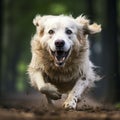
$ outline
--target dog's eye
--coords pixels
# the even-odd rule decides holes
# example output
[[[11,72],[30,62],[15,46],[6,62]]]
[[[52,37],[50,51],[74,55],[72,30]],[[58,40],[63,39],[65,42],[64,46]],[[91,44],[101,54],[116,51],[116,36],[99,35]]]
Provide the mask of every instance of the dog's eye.
[[[51,35],[55,33],[56,32],[51,29],[47,32]]]
[[[70,35],[71,33],[72,35],[72,31],[69,29],[67,29],[66,32],[66,34]]]

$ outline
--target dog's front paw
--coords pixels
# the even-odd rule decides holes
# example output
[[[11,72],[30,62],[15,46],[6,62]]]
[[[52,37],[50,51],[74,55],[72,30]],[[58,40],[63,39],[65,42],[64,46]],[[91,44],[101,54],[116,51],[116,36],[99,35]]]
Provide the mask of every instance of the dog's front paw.
[[[77,99],[75,98],[71,99],[68,99],[64,102],[63,107],[67,110],[75,110],[76,108],[77,103]]]
[[[51,85],[50,83],[46,83],[46,85],[40,89],[41,93],[45,94],[50,98],[54,100],[61,99],[61,93],[60,93],[56,90],[58,89],[54,87],[56,86]]]

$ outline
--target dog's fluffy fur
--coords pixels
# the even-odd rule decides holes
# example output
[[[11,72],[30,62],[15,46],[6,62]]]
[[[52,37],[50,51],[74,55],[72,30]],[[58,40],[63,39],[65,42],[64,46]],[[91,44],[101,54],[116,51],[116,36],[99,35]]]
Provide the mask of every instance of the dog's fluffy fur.
[[[41,92],[45,94],[50,98],[55,100],[61,98],[61,94],[64,93],[68,93],[68,96],[64,103],[64,108],[67,109],[75,109],[78,99],[81,99],[81,96],[84,91],[88,88],[92,87],[94,85],[94,81],[98,80],[97,76],[94,70],[94,67],[89,58],[89,48],[88,35],[91,34],[97,33],[101,31],[101,26],[94,23],[90,25],[89,21],[86,17],[81,15],[75,19],[71,16],[66,16],[62,15],[56,16],[49,15],[43,16],[38,15],[34,18],[33,23],[36,27],[36,32],[31,41],[32,53],[32,59],[30,64],[28,68],[29,78],[30,76],[31,85],[35,87]]]

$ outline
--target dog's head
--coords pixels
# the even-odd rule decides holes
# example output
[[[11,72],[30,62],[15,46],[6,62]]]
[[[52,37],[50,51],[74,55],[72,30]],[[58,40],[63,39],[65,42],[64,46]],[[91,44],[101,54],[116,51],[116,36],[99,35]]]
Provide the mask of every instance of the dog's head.
[[[39,38],[40,42],[44,48],[48,50],[51,56],[53,57],[55,65],[58,66],[64,66],[71,53],[73,49],[73,48],[82,46],[82,41],[87,38],[88,34],[93,34],[101,31],[101,26],[96,24],[96,23],[90,25],[89,22],[89,20],[84,16],[80,16],[75,19],[71,16],[66,16],[62,15],[58,16],[50,16],[52,15],[43,16],[37,15],[33,21],[33,22],[37,29],[37,34]]]

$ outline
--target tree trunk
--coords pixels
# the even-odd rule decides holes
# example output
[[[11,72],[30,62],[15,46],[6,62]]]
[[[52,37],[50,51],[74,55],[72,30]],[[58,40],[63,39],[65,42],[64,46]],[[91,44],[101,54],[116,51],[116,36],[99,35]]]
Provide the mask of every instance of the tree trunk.
[[[94,1],[92,0],[86,0],[86,4],[88,16],[90,20],[93,20],[94,18],[94,3],[93,5]]]
[[[2,31],[3,27],[2,24],[3,26],[2,22],[3,18],[2,19],[3,13],[3,0],[1,0],[0,3],[0,98],[2,93],[1,87],[2,89],[1,85],[2,87]]]
[[[105,37],[102,42],[103,48],[103,59],[104,65],[103,63],[105,73],[109,78],[111,77],[108,82],[109,83],[108,88],[108,95],[107,99],[111,101],[112,102],[119,101],[120,99],[120,89],[119,72],[118,55],[118,42],[117,35],[118,31],[117,24],[117,8],[116,3],[117,5],[117,0],[107,0],[106,3],[106,20],[105,22],[106,26],[106,30],[104,32]]]
[[[89,19],[92,21],[93,21],[94,17],[94,9],[93,0],[86,0],[86,5],[87,11],[88,15],[87,13]],[[94,37],[91,37],[90,35],[90,42],[91,46],[90,44],[92,50],[92,54],[94,54],[94,50],[92,49],[94,45],[95,41],[94,42]]]

